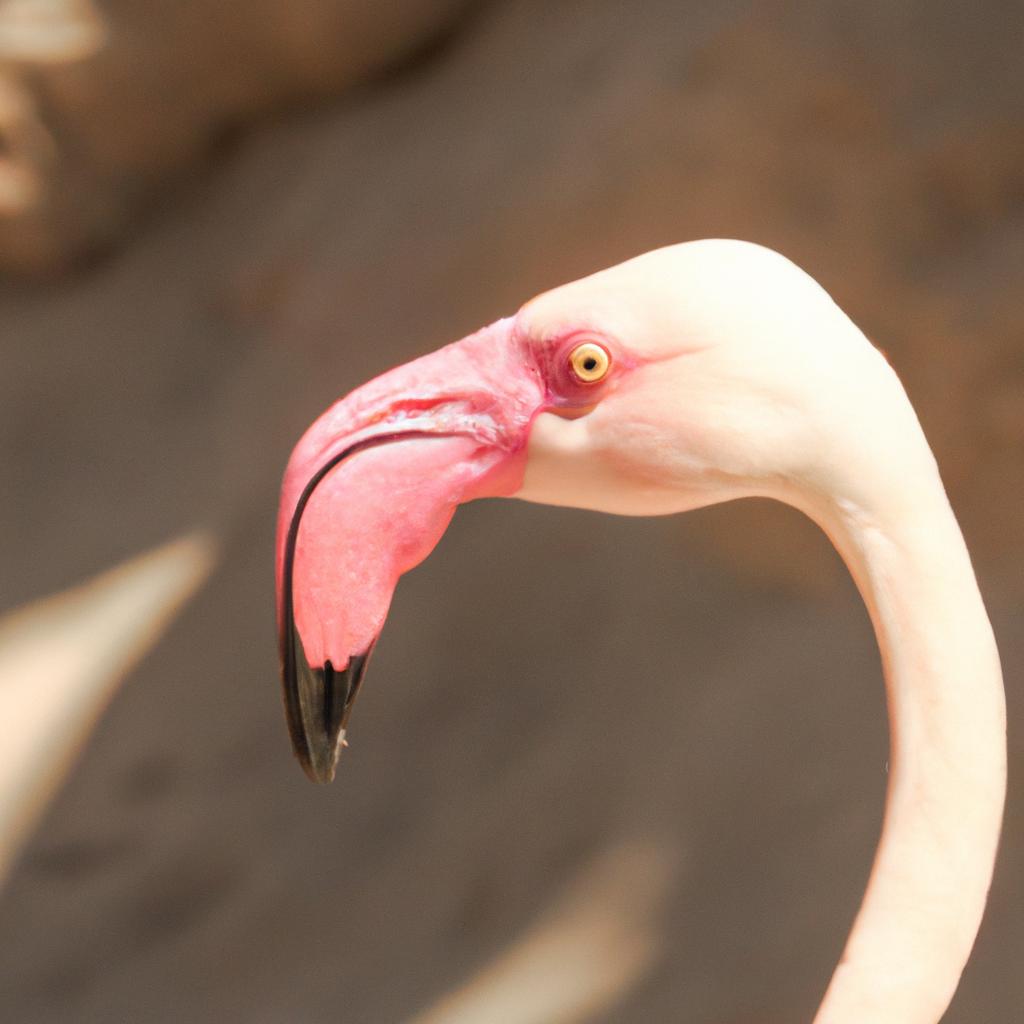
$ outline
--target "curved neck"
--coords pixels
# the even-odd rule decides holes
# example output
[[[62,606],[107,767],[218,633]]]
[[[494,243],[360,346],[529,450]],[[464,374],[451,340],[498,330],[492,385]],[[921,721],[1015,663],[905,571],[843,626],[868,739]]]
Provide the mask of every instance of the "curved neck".
[[[814,1024],[937,1024],[953,996],[979,926],[991,878],[1003,809],[1006,767],[1004,691],[997,650],[962,537],[922,434],[913,466],[898,467],[903,485],[862,491],[858,500],[823,500],[800,504],[824,529],[847,564],[868,607],[880,647],[889,707],[891,755],[883,830],[865,897]]]

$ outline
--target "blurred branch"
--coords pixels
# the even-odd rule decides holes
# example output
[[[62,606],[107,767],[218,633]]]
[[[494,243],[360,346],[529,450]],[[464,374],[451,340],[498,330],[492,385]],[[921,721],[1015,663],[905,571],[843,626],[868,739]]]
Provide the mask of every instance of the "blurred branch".
[[[32,96],[16,78],[0,71],[0,216],[15,216],[35,207],[41,198],[43,190],[39,169],[41,164],[47,163],[53,152],[52,138],[39,120]]]
[[[173,0],[0,0],[0,87],[16,97],[20,117],[0,122],[0,269],[40,274],[63,269],[118,237],[161,183],[208,156],[223,134],[283,105],[337,93],[410,60],[456,25],[474,0],[296,0]]]
[[[28,214],[43,202],[46,175],[56,156],[56,147],[52,134],[42,121],[34,96],[19,74],[22,66],[63,64],[85,59],[95,54],[103,45],[106,35],[104,23],[91,0],[0,0],[0,217],[14,217]]]
[[[44,64],[63,63],[85,59],[95,54],[102,46],[106,38],[106,28],[102,17],[91,0],[0,0],[0,61]]]
[[[652,844],[619,846],[590,863],[568,887],[551,910],[512,945],[466,983],[408,1024],[478,1024],[482,1021],[500,1021],[504,1024],[578,1024],[618,1001],[648,973],[660,952],[661,940],[657,917],[671,880],[671,860],[667,850]]]
[[[205,581],[216,559],[213,539],[198,532],[154,550],[69,591],[39,601],[0,619],[0,878],[2,884],[15,855],[60,784],[121,680],[157,641],[183,605]]]

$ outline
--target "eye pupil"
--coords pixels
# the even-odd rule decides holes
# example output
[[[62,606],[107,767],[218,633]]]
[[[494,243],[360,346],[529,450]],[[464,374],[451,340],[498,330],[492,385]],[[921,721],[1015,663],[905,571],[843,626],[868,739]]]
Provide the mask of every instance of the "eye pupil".
[[[610,365],[610,357],[608,351],[600,344],[593,342],[586,342],[575,347],[569,358],[569,364],[572,371],[580,382],[589,384],[598,382],[606,376]]]

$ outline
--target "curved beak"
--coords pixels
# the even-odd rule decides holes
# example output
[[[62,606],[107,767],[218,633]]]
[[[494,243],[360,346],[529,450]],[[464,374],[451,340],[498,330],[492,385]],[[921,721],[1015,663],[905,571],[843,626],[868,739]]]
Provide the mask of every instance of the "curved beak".
[[[479,497],[513,494],[521,483],[529,428],[544,399],[539,377],[516,343],[513,320],[504,320],[452,345],[382,375],[335,404],[314,423],[293,451],[283,482],[277,537],[277,600],[279,643],[285,708],[295,754],[311,780],[328,783],[333,777],[353,705],[400,575],[419,564],[435,548],[459,503]]]

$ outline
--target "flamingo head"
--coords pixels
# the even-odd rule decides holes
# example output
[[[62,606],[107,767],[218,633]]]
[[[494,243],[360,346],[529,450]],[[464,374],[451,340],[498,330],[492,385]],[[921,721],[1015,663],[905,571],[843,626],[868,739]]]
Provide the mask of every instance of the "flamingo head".
[[[680,511],[751,493],[768,493],[807,470],[814,443],[814,368],[824,365],[813,351],[798,352],[784,319],[793,305],[779,298],[781,283],[806,290],[800,309],[833,303],[812,281],[779,256],[746,243],[703,241],[661,249],[536,297],[516,314],[444,348],[385,373],[334,404],[305,433],[290,458],[283,482],[277,537],[277,607],[285,705],[295,752],[308,775],[319,782],[333,778],[353,702],[400,576],[423,560],[437,544],[460,502],[503,495],[624,514],[658,514]]]

